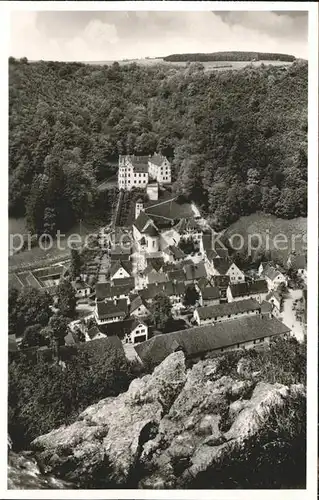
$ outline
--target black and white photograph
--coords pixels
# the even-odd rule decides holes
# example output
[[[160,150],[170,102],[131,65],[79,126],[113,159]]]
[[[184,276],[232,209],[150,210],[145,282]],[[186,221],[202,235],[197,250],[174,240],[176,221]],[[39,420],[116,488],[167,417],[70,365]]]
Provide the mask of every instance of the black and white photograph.
[[[7,188],[8,246],[7,344],[8,388],[6,395],[7,479],[3,498],[19,498],[19,490],[40,490],[43,499],[47,490],[78,490],[68,498],[82,498],[79,490],[98,490],[102,498],[115,498],[119,489],[140,499],[138,491],[168,490],[167,500],[174,490],[194,492],[193,500],[208,490],[214,500],[222,490],[230,490],[230,499],[241,490],[268,490],[267,498],[278,490],[299,490],[301,499],[309,497],[309,464],[316,471],[306,454],[318,439],[315,433],[307,442],[308,402],[316,383],[317,367],[315,359],[310,390],[307,352],[317,350],[317,328],[307,300],[317,309],[317,267],[308,264],[307,223],[313,251],[317,250],[317,205],[310,207],[308,194],[317,181],[317,156],[308,161],[310,129],[315,123],[307,117],[310,106],[318,120],[317,97],[308,105],[311,71],[309,17],[317,15],[311,3],[296,11],[292,1],[285,10],[276,10],[276,1],[263,10],[240,9],[156,10],[122,9],[81,10],[80,6],[56,10],[52,1],[49,9],[11,9],[6,57],[8,102],[8,184]],[[316,389],[311,403],[316,405]]]

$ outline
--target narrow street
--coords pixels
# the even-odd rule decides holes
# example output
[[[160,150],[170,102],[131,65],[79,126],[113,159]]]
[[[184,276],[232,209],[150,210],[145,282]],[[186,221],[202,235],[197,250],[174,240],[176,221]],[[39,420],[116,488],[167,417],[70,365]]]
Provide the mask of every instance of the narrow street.
[[[303,328],[302,323],[296,319],[295,311],[293,309],[293,303],[296,299],[300,299],[302,296],[302,290],[296,290],[288,289],[289,293],[288,297],[284,300],[283,307],[283,311],[281,312],[281,316],[283,323],[287,325],[291,329],[292,333],[297,339],[297,340],[302,341],[304,337]]]

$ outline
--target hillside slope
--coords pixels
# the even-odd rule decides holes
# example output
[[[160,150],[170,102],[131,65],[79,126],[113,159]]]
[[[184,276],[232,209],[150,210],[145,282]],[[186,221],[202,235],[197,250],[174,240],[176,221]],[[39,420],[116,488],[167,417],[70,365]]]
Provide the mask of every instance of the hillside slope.
[[[286,54],[274,53],[249,52],[247,51],[222,51],[220,52],[207,53],[171,54],[162,58],[166,61],[201,61],[199,62],[208,61],[252,61],[261,60],[268,61],[272,60],[277,61],[287,61],[292,62],[296,59],[294,56]]]
[[[57,226],[70,224],[84,217],[97,196],[96,180],[102,172],[107,176],[107,165],[122,153],[151,154],[157,149],[173,159],[173,175],[177,181],[174,188],[177,193],[191,198],[200,205],[218,228],[225,227],[241,216],[260,210],[285,218],[306,216],[307,183],[307,62],[295,62],[289,67],[248,67],[238,71],[205,72],[200,63],[192,63],[188,67],[123,65],[99,66],[70,63],[17,61],[11,58],[9,66],[9,136],[10,212],[16,215],[28,215],[29,226],[41,232],[48,227],[53,233]]]
[[[226,229],[225,235],[228,239],[233,237],[233,245],[235,248],[239,241],[239,235],[243,237],[244,246],[241,250],[242,254],[247,254],[248,241],[250,241],[251,249],[251,254],[255,253],[254,248],[260,253],[266,254],[267,252],[278,261],[285,264],[291,252],[295,252],[298,254],[304,254],[307,250],[307,219],[302,217],[289,220],[282,219],[260,213],[242,217]],[[285,238],[288,240],[280,239]]]

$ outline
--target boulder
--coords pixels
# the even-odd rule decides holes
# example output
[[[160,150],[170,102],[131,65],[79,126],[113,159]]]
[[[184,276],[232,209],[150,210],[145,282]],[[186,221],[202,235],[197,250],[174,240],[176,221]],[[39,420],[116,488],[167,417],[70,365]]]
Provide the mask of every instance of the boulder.
[[[225,456],[231,456],[233,447],[244,446],[245,439],[259,432],[266,423],[272,409],[281,409],[288,400],[299,395],[305,396],[305,387],[295,385],[290,387],[279,384],[270,384],[250,378],[240,379],[222,375],[218,357],[198,362],[191,369],[186,370],[184,354],[180,351],[170,355],[150,374],[133,381],[127,392],[115,397],[105,399],[87,408],[72,425],[64,426],[34,440],[32,446],[47,472],[77,483],[81,487],[121,487],[163,489],[191,487],[193,481]]]
[[[124,485],[129,481],[139,456],[142,446],[152,437],[152,433],[156,432],[161,419],[179,393],[186,380],[185,358],[182,352],[177,352],[168,357],[154,371],[152,375],[147,375],[141,379],[137,379],[132,382],[127,392],[116,397],[107,398],[91,406],[81,413],[78,420],[73,425],[61,427],[35,439],[32,443],[32,449],[38,452],[38,457],[45,465],[47,472],[64,475],[69,481],[77,477],[81,485],[90,486],[94,478],[100,474],[100,467],[104,467],[108,474],[104,474],[101,486],[118,485]]]

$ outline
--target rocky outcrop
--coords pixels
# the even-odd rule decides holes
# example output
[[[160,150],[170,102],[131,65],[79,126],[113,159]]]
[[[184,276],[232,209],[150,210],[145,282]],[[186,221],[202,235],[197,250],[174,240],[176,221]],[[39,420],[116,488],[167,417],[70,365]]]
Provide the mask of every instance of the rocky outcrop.
[[[7,489],[19,489],[17,490],[28,489],[36,490],[43,489],[74,489],[75,485],[56,478],[50,475],[45,475],[40,469],[36,461],[32,456],[32,454],[26,452],[18,454],[10,451],[8,456],[7,485]]]
[[[191,485],[193,479],[208,469],[225,454],[230,454],[235,444],[244,446],[245,439],[258,433],[267,422],[272,409],[280,409],[288,401],[299,395],[305,396],[305,388],[300,385],[288,386],[258,382],[253,378],[231,378],[220,373],[220,358],[210,359],[199,362],[187,371],[183,352],[176,352],[167,357],[152,373],[132,382],[127,392],[115,398],[108,398],[86,409],[72,425],[62,427],[38,438],[31,444],[46,472],[76,483],[83,487],[183,488]]]

